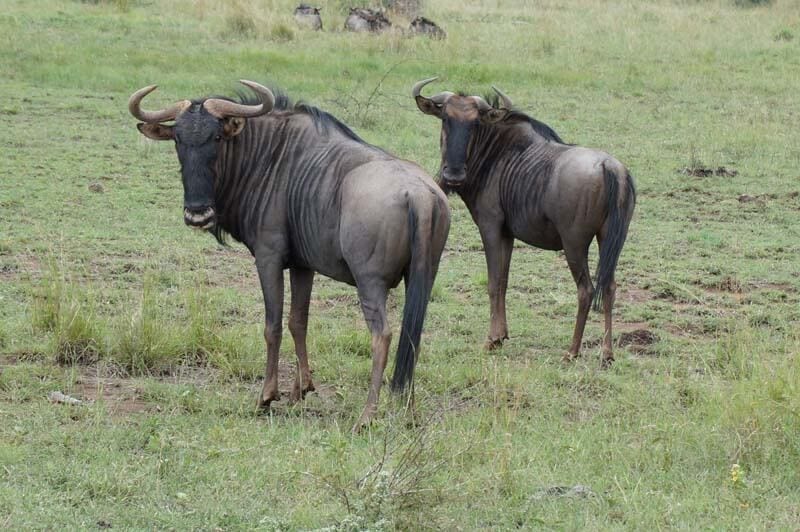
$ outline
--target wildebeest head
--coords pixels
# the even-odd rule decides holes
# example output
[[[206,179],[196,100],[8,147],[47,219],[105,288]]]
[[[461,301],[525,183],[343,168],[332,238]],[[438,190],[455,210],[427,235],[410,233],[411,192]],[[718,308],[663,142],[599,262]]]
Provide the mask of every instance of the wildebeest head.
[[[492,107],[481,97],[456,94],[445,91],[429,98],[421,96],[421,88],[439,78],[436,77],[420,81],[413,86],[412,93],[419,109],[424,113],[438,117],[442,122],[440,141],[442,159],[440,173],[443,184],[449,188],[456,189],[464,184],[467,178],[467,167],[473,134],[478,124],[495,124],[506,118],[513,106],[512,101],[499,89],[493,87],[500,98],[501,108]]]
[[[143,98],[156,89],[155,85],[145,87],[135,92],[129,99],[129,112],[142,122],[137,125],[140,132],[147,137],[156,140],[174,140],[179,161],[184,189],[184,220],[187,225],[198,228],[207,229],[214,227],[216,216],[214,197],[215,165],[222,142],[235,137],[243,130],[247,119],[268,113],[273,109],[275,98],[270,90],[255,82],[240,80],[243,84],[249,87],[259,96],[261,103],[254,105],[244,105],[226,99],[212,98],[194,101],[182,100],[167,108],[157,111],[141,110],[140,103]],[[175,120],[174,126],[163,124]]]

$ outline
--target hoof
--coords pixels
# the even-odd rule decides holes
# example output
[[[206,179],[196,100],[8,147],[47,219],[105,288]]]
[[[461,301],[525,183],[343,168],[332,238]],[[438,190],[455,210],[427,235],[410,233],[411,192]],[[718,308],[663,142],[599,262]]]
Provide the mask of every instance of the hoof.
[[[570,363],[572,362],[580,356],[579,353],[572,353],[570,350],[563,355],[562,360],[563,363]]]
[[[297,386],[293,387],[289,397],[289,404],[294,404],[304,399],[309,392],[315,391],[314,383],[310,380],[304,390]]]
[[[263,411],[269,410],[271,405],[272,401],[276,401],[280,400],[280,392],[274,392],[265,397],[263,396],[258,399],[257,404],[257,409]]]
[[[352,435],[359,435],[365,432],[369,427],[371,423],[371,419],[366,420],[360,419],[354,425],[351,430]]]
[[[352,429],[352,433],[355,435],[363,433],[371,424],[372,421],[376,414],[377,410],[376,408],[371,408],[367,406],[357,422],[355,424]]]
[[[601,360],[601,368],[604,369],[609,369],[612,365],[614,361],[614,360],[613,356],[609,355],[610,356],[604,356]]]
[[[503,347],[504,338],[496,338],[498,339],[487,338],[487,339],[484,345],[484,350],[489,351],[495,350]]]

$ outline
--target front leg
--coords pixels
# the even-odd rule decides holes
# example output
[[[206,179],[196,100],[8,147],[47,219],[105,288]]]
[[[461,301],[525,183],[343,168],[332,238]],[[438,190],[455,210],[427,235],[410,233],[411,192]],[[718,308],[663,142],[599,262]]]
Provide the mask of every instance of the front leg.
[[[257,267],[265,304],[265,328],[264,335],[267,346],[267,361],[263,389],[258,401],[258,407],[262,409],[268,409],[271,402],[280,399],[280,394],[278,388],[278,369],[279,353],[282,336],[282,318],[284,291],[283,270],[280,264],[272,262],[261,262],[257,260]]]
[[[490,303],[490,326],[485,348],[490,350],[502,346],[503,341],[508,338],[508,333],[505,306],[505,302],[511,256],[513,248],[513,237],[504,231],[502,225],[495,223],[491,224],[479,225],[479,229],[485,252],[488,274],[488,288]]]
[[[313,283],[314,274],[312,270],[294,268],[290,269],[291,303],[288,326],[294,341],[298,364],[294,385],[290,397],[290,403],[294,403],[304,398],[307,392],[315,390],[308,361],[306,341],[309,307]]]

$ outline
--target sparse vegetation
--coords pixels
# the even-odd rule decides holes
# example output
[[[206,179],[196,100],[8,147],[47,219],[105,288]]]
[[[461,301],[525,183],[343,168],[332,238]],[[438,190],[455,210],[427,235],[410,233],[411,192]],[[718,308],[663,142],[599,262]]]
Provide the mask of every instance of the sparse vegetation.
[[[347,5],[339,0],[322,1],[325,32],[296,32],[290,2],[10,0],[0,15],[0,139],[4,162],[0,191],[0,524],[9,529],[410,529],[793,529],[798,521],[800,443],[800,303],[798,201],[797,57],[800,8],[796,2],[576,0],[531,2],[424,2],[423,14],[444,24],[447,40],[412,39],[397,32],[363,36],[342,32]],[[125,105],[132,90],[158,82],[152,105],[207,94],[232,94],[236,79],[271,83],[346,120],[365,139],[437,172],[439,126],[419,113],[408,93],[415,80],[441,75],[440,88],[484,95],[493,83],[570,142],[607,150],[628,165],[638,182],[639,202],[618,270],[614,367],[599,370],[601,318],[591,313],[582,358],[570,366],[560,362],[572,332],[576,300],[563,255],[516,245],[508,293],[509,339],[501,351],[481,351],[488,328],[487,277],[478,232],[462,203],[452,197],[452,230],[433,293],[415,379],[416,411],[384,392],[379,419],[364,435],[349,434],[367,393],[370,341],[354,289],[317,276],[312,301],[308,345],[316,390],[296,406],[282,400],[266,415],[253,408],[264,370],[263,305],[252,259],[243,247],[220,248],[210,236],[183,228],[178,164],[171,146],[141,141]],[[284,330],[279,387],[286,397],[295,379],[292,336]],[[404,292],[400,286],[388,301],[396,343]],[[52,390],[84,400],[80,407],[48,402]]]

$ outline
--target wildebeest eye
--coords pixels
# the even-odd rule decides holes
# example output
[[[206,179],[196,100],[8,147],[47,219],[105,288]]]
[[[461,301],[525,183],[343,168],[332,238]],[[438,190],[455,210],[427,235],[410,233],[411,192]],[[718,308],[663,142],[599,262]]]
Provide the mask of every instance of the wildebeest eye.
[[[220,141],[222,138],[222,136],[218,134],[218,135],[215,136],[215,141]]]

